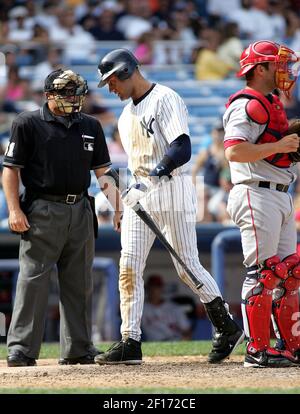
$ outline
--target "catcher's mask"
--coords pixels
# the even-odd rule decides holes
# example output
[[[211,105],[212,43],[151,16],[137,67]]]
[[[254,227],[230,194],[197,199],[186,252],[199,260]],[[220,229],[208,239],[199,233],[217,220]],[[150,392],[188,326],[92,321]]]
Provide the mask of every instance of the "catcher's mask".
[[[83,102],[88,91],[87,81],[82,78],[79,74],[77,74],[70,70],[64,70],[60,69],[50,73],[45,80],[44,91],[50,93],[53,97],[47,99],[54,99],[57,104],[58,109],[66,114],[70,114],[76,112],[80,112],[82,108]]]
[[[282,91],[287,92],[291,89],[297,79],[299,71],[299,60],[294,51],[283,45],[270,41],[258,41],[249,45],[241,54],[240,62],[241,70],[235,75],[238,77],[244,76],[246,73],[258,64],[266,62],[276,62],[276,68],[275,77],[276,87]]]

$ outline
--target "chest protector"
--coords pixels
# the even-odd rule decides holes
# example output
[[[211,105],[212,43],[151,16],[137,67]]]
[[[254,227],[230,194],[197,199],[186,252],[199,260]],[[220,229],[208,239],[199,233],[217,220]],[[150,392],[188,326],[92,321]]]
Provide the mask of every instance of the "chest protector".
[[[230,96],[229,100],[226,105],[227,108],[234,100],[241,98],[247,98],[249,101],[246,106],[246,113],[251,120],[259,124],[266,124],[264,131],[257,139],[256,144],[271,143],[279,140],[286,135],[288,128],[288,121],[281,100],[275,95],[271,93],[271,101],[262,94],[252,89],[243,89]],[[291,165],[292,161],[289,156],[289,154],[273,154],[263,159],[266,161],[279,168],[287,168]]]

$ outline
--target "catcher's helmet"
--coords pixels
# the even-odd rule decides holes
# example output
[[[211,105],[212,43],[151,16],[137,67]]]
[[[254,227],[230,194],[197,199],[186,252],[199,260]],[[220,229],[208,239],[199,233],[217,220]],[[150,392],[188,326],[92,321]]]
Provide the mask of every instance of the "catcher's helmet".
[[[53,98],[56,102],[59,109],[67,114],[81,111],[82,106],[85,96],[88,91],[87,81],[82,78],[79,74],[77,74],[70,70],[59,69],[52,72],[46,77],[44,87],[44,91],[52,94]],[[67,98],[71,96],[78,97],[72,101]]]
[[[279,49],[280,45],[274,42],[270,41],[258,41],[251,44],[242,52],[240,59],[240,64],[241,68],[239,72],[235,76],[240,77],[244,75],[256,65],[260,63],[267,62],[275,61],[278,54]]]
[[[288,92],[294,84],[298,76],[299,70],[299,60],[294,51],[283,45],[270,41],[265,40],[261,41],[258,41],[249,45],[241,54],[240,63],[241,68],[236,76],[239,77],[243,76],[258,64],[266,62],[273,62],[276,64],[275,79],[276,87],[284,92]]]
[[[111,52],[110,52],[103,57],[98,66],[98,70],[100,75],[100,81],[97,87],[102,87],[106,84],[108,77],[114,74],[121,80],[127,79],[132,76],[133,73],[139,64],[138,60],[135,57],[129,50],[125,49],[117,49]]]

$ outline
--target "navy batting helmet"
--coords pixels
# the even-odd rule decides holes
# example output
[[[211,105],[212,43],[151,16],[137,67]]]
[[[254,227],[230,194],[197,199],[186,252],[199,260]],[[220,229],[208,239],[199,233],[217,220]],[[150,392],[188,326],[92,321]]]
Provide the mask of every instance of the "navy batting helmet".
[[[108,77],[114,74],[121,80],[127,79],[132,76],[134,70],[138,67],[139,63],[135,57],[129,50],[125,49],[117,49],[111,52],[110,52],[104,56],[98,66],[98,70],[100,75],[100,81],[97,87],[102,87],[106,84]]]

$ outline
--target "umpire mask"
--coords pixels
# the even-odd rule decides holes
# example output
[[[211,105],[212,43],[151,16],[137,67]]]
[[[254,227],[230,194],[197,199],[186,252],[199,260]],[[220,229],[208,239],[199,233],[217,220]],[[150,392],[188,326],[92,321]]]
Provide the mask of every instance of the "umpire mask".
[[[60,69],[52,72],[49,74],[45,81],[44,91],[50,93],[54,96],[47,99],[54,99],[56,103],[59,110],[67,115],[70,114],[81,111],[84,100],[88,90],[87,82],[79,75],[70,70],[64,70]]]

